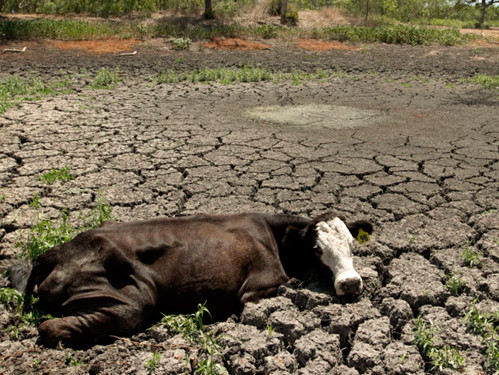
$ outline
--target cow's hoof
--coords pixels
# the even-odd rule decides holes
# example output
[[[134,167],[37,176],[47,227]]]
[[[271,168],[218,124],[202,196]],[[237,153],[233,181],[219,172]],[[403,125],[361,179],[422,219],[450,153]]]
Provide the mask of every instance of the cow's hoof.
[[[362,292],[363,286],[362,280],[360,276],[357,272],[352,270],[341,274],[336,278],[335,282],[335,286],[336,294],[340,296],[346,295],[350,295],[359,294]]]

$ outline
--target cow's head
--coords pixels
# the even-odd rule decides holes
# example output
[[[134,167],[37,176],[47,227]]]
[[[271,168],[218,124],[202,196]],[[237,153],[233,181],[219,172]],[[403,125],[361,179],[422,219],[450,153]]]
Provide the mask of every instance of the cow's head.
[[[354,237],[358,236],[360,230],[370,235],[373,230],[372,223],[365,221],[359,221],[346,224],[343,220],[338,217],[324,217],[315,220],[315,249],[317,256],[323,265],[327,266],[334,275],[334,284],[337,295],[348,295],[361,293],[363,288],[362,279],[353,266],[353,259],[352,250],[354,246]]]

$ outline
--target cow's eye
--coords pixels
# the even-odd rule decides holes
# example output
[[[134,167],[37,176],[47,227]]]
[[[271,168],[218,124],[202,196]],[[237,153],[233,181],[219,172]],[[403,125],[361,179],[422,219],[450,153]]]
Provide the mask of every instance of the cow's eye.
[[[315,246],[314,249],[317,255],[321,255],[323,253],[322,249],[318,246]]]

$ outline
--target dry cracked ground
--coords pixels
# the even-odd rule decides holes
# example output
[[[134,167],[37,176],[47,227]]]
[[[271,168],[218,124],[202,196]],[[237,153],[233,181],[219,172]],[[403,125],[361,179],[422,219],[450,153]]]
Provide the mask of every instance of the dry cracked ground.
[[[2,55],[1,75],[13,74],[52,77],[102,66],[119,67],[124,81],[112,90],[93,90],[85,86],[76,92],[24,103],[5,112],[0,119],[0,218],[1,260],[5,265],[20,254],[15,245],[38,216],[57,219],[64,208],[75,223],[103,196],[121,221],[145,219],[157,216],[250,211],[287,212],[311,216],[333,209],[351,219],[369,218],[376,226],[370,243],[355,248],[355,264],[365,283],[363,295],[348,299],[336,297],[332,288],[313,275],[281,287],[278,296],[248,305],[241,314],[208,327],[221,345],[216,361],[230,374],[404,374],[445,373],[486,374],[487,356],[482,336],[467,329],[463,316],[474,305],[482,314],[497,312],[499,304],[499,93],[462,81],[478,73],[499,75],[498,49],[388,46],[371,46],[359,51],[305,52],[290,46],[265,51],[231,51],[201,50],[178,52],[143,47],[136,56],[122,57],[63,51],[25,55]],[[36,345],[37,332],[33,327],[20,327],[17,338],[7,329],[18,321],[15,312],[1,305],[0,373],[83,374],[169,374],[192,373],[201,365],[204,354],[195,344],[163,327],[84,350],[46,349]],[[279,71],[324,69],[331,77],[319,80],[224,84],[175,83],[159,85],[149,78],[168,67],[187,70],[203,66],[257,65]],[[434,347],[456,347],[464,360],[459,370],[434,368],[413,343],[417,316],[433,330]],[[76,179],[49,185],[37,178],[51,169],[67,166]],[[479,254],[480,266],[467,266],[462,256],[464,249]],[[460,292],[453,296],[448,287],[449,274],[464,282]],[[39,196],[39,208],[29,203]]]

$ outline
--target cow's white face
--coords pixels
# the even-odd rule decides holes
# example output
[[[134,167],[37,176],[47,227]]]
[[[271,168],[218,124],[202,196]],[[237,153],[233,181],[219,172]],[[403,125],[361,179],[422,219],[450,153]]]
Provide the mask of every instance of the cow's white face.
[[[332,272],[334,276],[334,284],[337,295],[356,294],[362,292],[362,280],[359,274],[354,270],[353,265],[352,249],[354,245],[354,240],[352,235],[343,221],[337,217],[326,222],[322,221],[317,224],[317,245],[320,255],[320,259]]]

